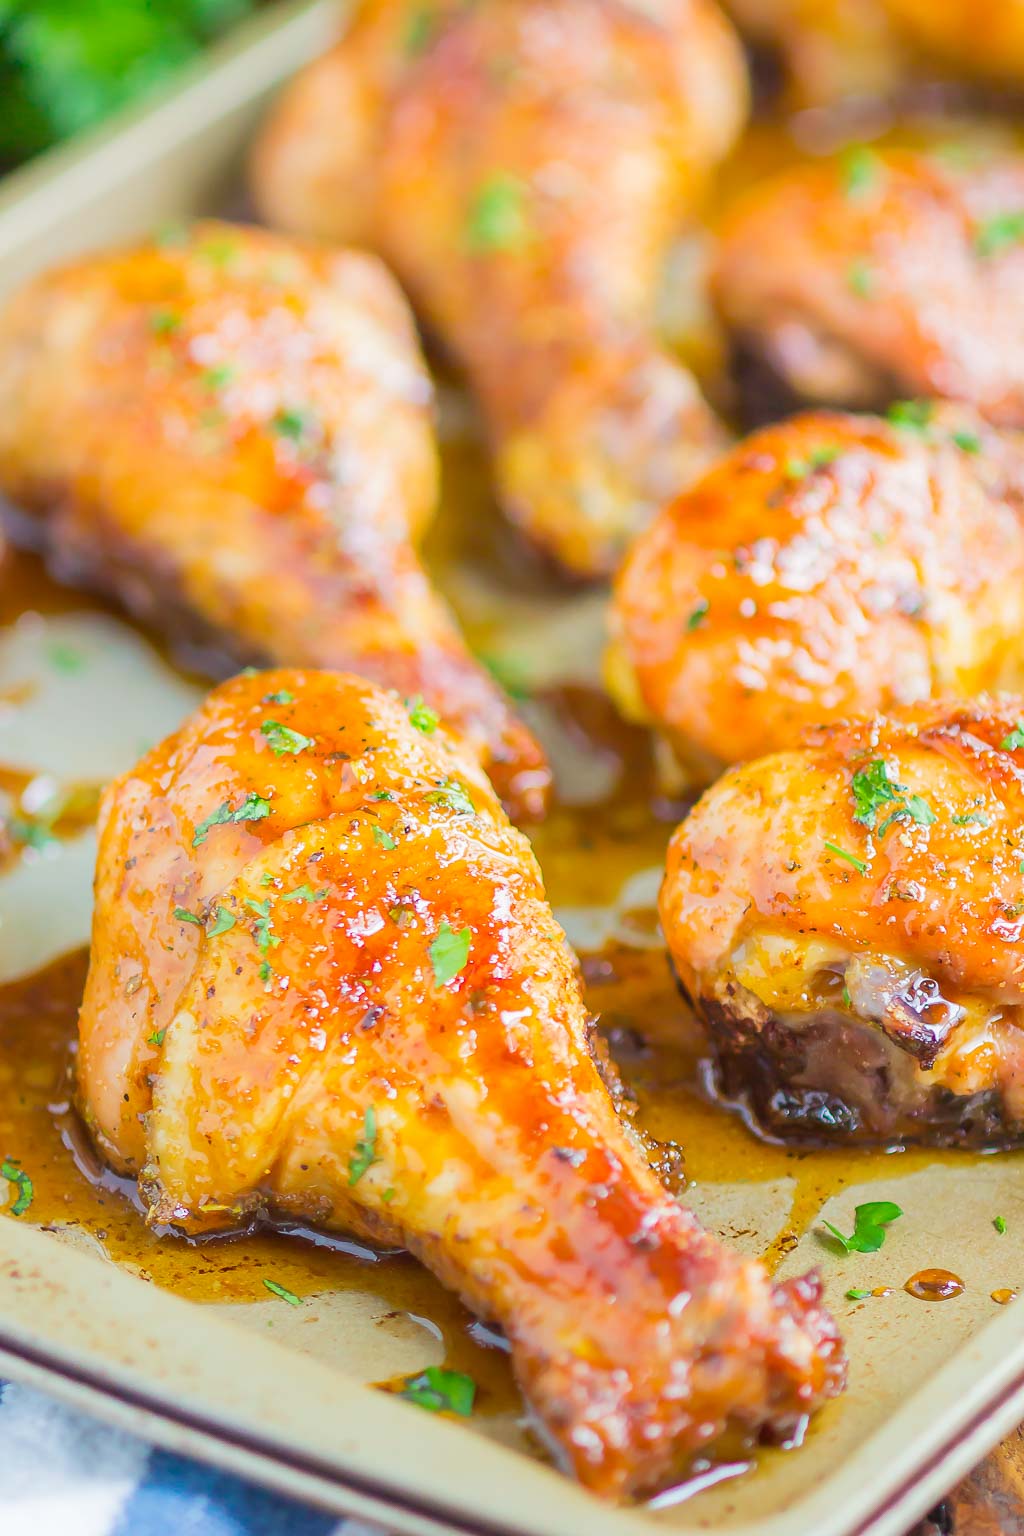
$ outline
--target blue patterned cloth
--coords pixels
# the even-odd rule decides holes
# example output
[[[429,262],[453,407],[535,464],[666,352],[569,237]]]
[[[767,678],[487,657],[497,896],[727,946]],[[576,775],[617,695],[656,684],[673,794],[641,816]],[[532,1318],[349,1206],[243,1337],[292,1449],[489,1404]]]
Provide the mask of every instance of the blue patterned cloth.
[[[0,1531],[3,1536],[384,1536],[376,1529],[356,1521],[343,1521],[237,1479],[160,1450],[67,1409],[33,1390],[11,1383],[0,1383],[0,1444],[3,1448],[4,1475],[0,1483]]]

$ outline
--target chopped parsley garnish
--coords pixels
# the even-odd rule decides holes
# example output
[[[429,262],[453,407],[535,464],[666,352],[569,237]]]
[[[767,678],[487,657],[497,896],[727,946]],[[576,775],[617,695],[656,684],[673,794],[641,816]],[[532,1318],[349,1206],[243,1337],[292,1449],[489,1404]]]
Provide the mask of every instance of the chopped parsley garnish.
[[[901,1208],[891,1201],[875,1201],[857,1206],[854,1213],[854,1230],[850,1237],[846,1237],[833,1225],[827,1221],[823,1224],[845,1252],[874,1253],[882,1247],[888,1226],[903,1215]]]
[[[428,949],[437,987],[443,986],[460,974],[467,962],[471,943],[471,929],[467,926],[456,934],[453,930],[445,919],[441,924],[437,936]]]
[[[1000,743],[1001,750],[1014,751],[1024,748],[1024,722],[1018,721],[1015,727]]]
[[[909,818],[917,824],[925,826],[933,824],[937,818],[933,809],[921,795],[913,794],[908,796],[904,803],[891,813],[879,827],[877,836],[881,839],[892,824]]]
[[[51,641],[46,648],[46,657],[55,670],[65,674],[74,674],[80,672],[84,665],[84,660],[80,652],[68,643],[60,641]]]
[[[211,938],[216,937],[232,929],[236,924],[236,919],[231,912],[222,906],[218,906],[214,923],[207,931],[207,936]]]
[[[479,659],[510,697],[517,699],[525,699],[530,696],[529,669],[526,664],[509,655],[481,654]]]
[[[1005,1218],[1001,1216],[996,1216],[993,1220],[993,1225],[995,1229],[1000,1235],[1005,1234],[1007,1228],[1007,1224]]]
[[[848,199],[855,200],[864,196],[876,186],[881,172],[881,162],[877,154],[865,145],[852,145],[844,153],[841,160],[841,171],[844,194]]]
[[[39,851],[55,845],[59,840],[51,830],[49,824],[12,815],[7,822],[7,831],[16,844]]]
[[[427,793],[426,798],[427,802],[446,806],[459,814],[470,815],[475,814],[475,806],[468,792],[463,785],[452,779],[446,779],[438,789]]]
[[[163,1045],[166,1034],[166,1027],[154,1032],[151,1036],[147,1037],[147,1042],[157,1048]]]
[[[402,51],[407,58],[413,58],[423,53],[429,45],[434,35],[435,17],[433,11],[429,5],[420,5],[411,11],[406,18],[401,45]]]
[[[374,842],[387,851],[391,851],[395,849],[397,845],[396,841],[390,832],[378,825],[373,825],[372,832]]]
[[[980,223],[976,229],[974,241],[976,251],[982,258],[989,258],[1024,240],[1024,210],[998,213]]]
[[[166,337],[174,334],[181,328],[182,322],[181,315],[173,310],[159,309],[150,314],[149,326],[152,333],[157,336]]]
[[[294,702],[294,696],[289,690],[280,690],[278,692],[264,696],[262,702],[278,705],[286,705]]]
[[[307,882],[282,895],[280,899],[285,902],[313,902],[323,899],[327,894],[328,888],[324,887],[315,891]]]
[[[281,1284],[271,1279],[263,1278],[263,1284],[267,1290],[292,1306],[297,1307],[301,1305],[300,1298]]]
[[[0,1166],[0,1175],[16,1186],[17,1192],[16,1198],[10,1208],[10,1215],[20,1216],[28,1210],[34,1198],[34,1188],[31,1178],[18,1165],[15,1159],[5,1159]]]
[[[300,440],[309,428],[310,420],[307,414],[295,408],[282,408],[275,413],[270,423],[271,428],[276,434],[293,442]]]
[[[245,905],[256,915],[258,920],[255,926],[255,937],[258,949],[265,953],[271,948],[279,945],[282,939],[272,932],[272,918],[270,912],[270,897],[261,902],[250,899],[246,899]]]
[[[853,1301],[866,1299],[870,1297],[871,1293],[870,1289],[865,1289],[851,1288],[845,1292],[846,1299]]]
[[[698,628],[706,618],[709,612],[710,605],[707,599],[700,598],[686,619],[686,629],[691,632]]]
[[[887,418],[891,424],[903,430],[924,433],[931,424],[934,412],[934,403],[929,400],[915,399],[894,402],[888,409]]]
[[[957,430],[952,435],[952,442],[964,452],[973,455],[979,453],[981,449],[981,441],[977,434],[963,430]]]
[[[892,823],[910,819],[920,825],[930,825],[937,819],[934,811],[920,795],[907,793],[906,787],[888,778],[888,771],[884,760],[876,759],[866,768],[854,773],[851,783],[854,799],[854,819],[871,831],[875,830],[879,810],[883,805],[894,804],[894,808],[877,829],[877,837],[882,839]]]
[[[198,916],[181,907],[175,907],[173,914],[175,919],[201,927],[204,925],[202,919]]]
[[[239,807],[232,809],[229,801],[225,801],[196,827],[192,843],[193,849],[204,843],[211,828],[218,825],[262,820],[271,814],[271,806],[268,800],[250,791]]]
[[[365,1111],[363,1125],[363,1134],[356,1142],[349,1160],[348,1186],[356,1185],[373,1163],[377,1161],[375,1152],[377,1133],[376,1111],[373,1105],[368,1105]]]
[[[875,274],[869,263],[863,260],[859,260],[850,264],[847,270],[846,277],[847,286],[854,295],[863,299],[869,299],[873,296],[875,288]]]
[[[259,978],[265,985],[269,983],[273,974],[271,966],[267,960],[263,960],[258,969],[258,974]]]
[[[391,801],[393,798],[392,792],[385,790],[378,790],[370,793],[370,799],[374,801]]]
[[[441,718],[434,709],[424,702],[421,695],[406,703],[409,720],[414,728],[426,735],[434,734]]]
[[[478,190],[473,200],[467,217],[466,236],[469,249],[477,254],[512,250],[522,245],[529,235],[529,223],[526,210],[527,188],[516,178],[500,173],[490,177]]]
[[[198,254],[204,257],[214,265],[222,267],[230,265],[235,259],[239,250],[237,242],[232,238],[225,236],[215,236],[204,241],[198,248]]]
[[[866,874],[868,863],[832,842],[826,839],[824,846],[829,852],[845,861],[855,868],[861,874]]]
[[[431,1365],[418,1375],[407,1379],[400,1394],[402,1398],[432,1412],[449,1412],[465,1417],[471,1416],[477,1387],[470,1376]]]
[[[984,827],[989,827],[990,819],[987,814],[981,811],[973,811],[965,814],[954,814],[951,818],[953,825],[964,826],[974,824]]]
[[[278,756],[288,754],[297,755],[315,744],[313,739],[291,729],[272,719],[265,719],[261,726],[261,733],[267,740],[273,753]]]
[[[822,447],[812,450],[806,457],[800,458],[793,457],[787,460],[784,467],[787,478],[794,480],[802,480],[812,472],[835,461],[841,451],[836,447]]]
[[[212,391],[218,391],[231,383],[235,376],[235,370],[232,365],[224,363],[216,365],[204,370],[201,376],[201,382],[204,386]]]

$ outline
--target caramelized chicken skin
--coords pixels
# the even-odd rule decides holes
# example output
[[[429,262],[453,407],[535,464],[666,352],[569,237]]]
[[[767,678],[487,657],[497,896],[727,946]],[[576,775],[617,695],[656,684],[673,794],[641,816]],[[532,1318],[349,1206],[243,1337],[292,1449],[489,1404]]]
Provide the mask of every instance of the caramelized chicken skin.
[[[384,254],[467,371],[486,413],[502,502],[527,533],[572,570],[589,575],[609,570],[632,534],[661,502],[689,480],[722,436],[688,371],[662,350],[654,334],[654,302],[665,251],[714,164],[731,144],[745,107],[745,79],[737,45],[711,0],[664,0],[642,7],[619,0],[486,0],[474,5],[366,0],[346,38],[287,91],[256,151],[254,178],[257,199],[271,220],[289,229],[369,240]]]
[[[722,765],[789,747],[802,727],[850,714],[869,713],[943,694],[1024,684],[1024,524],[1021,519],[1024,455],[1017,439],[998,433],[968,410],[913,401],[897,409],[890,420],[810,412],[751,435],[660,516],[635,545],[619,576],[612,610],[608,681],[625,712],[653,723],[670,742],[679,765],[697,782],[708,782]]]
[[[713,279],[713,293],[722,316],[735,340],[742,378],[768,397],[777,392],[810,402],[872,408],[903,395],[928,395],[970,402],[996,424],[1024,425],[1024,159],[1006,157],[964,165],[931,153],[854,149],[834,162],[801,165],[755,187],[725,219]],[[762,413],[765,401],[753,400],[754,410]]]
[[[346,667],[433,705],[480,755],[511,805],[530,814],[540,810],[549,778],[540,751],[496,684],[469,655],[453,621],[419,565],[413,542],[435,509],[438,464],[431,432],[431,391],[404,299],[374,257],[322,250],[253,229],[208,222],[154,244],[85,260],[32,281],[0,314],[0,489],[35,518],[35,532],[62,574],[113,591],[134,613],[215,641],[241,659]]]
[[[985,1146],[1018,1144],[1024,1131],[1024,699],[1008,695],[964,704],[943,702],[809,732],[801,745],[731,770],[702,799],[673,837],[660,904],[664,932],[681,982],[709,1023],[723,1092],[746,1102],[768,1130],[782,1135]]]
[[[364,681],[334,674],[282,671],[241,677],[220,687],[182,729],[109,789],[103,802],[91,965],[81,1017],[80,1095],[100,1148],[118,1169],[137,1174],[153,1218],[192,1232],[231,1227],[264,1210],[408,1246],[475,1309],[504,1327],[519,1380],[564,1463],[595,1491],[619,1497],[657,1484],[726,1428],[781,1433],[843,1383],[842,1350],[813,1276],[774,1287],[761,1266],[723,1248],[664,1190],[617,1115],[594,1058],[573,956],[547,904],[530,845],[509,824],[483,775],[446,734]]]

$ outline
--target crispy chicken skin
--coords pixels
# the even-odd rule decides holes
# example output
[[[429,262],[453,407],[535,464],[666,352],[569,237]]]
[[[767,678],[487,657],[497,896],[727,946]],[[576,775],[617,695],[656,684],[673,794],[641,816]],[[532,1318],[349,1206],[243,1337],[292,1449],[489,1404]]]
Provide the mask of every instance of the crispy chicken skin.
[[[1006,695],[964,704],[943,702],[809,732],[797,747],[730,770],[701,800],[672,838],[660,907],[664,931],[681,984],[708,1020],[723,1092],[744,1100],[766,1127],[780,1135],[996,1146],[1020,1142],[1024,1129],[1024,698]]]
[[[695,783],[708,783],[723,765],[790,747],[801,728],[849,714],[872,713],[936,696],[1024,684],[1024,524],[1024,444],[989,427],[966,408],[914,403],[893,412],[896,421],[821,412],[804,414],[751,435],[656,519],[636,543],[618,578],[611,614],[607,680],[625,713],[654,724],[672,746],[677,763]]]
[[[640,7],[620,0],[487,0],[474,5],[366,0],[347,38],[287,90],[256,149],[253,180],[258,203],[274,223],[296,231],[367,240],[383,253],[466,370],[484,410],[502,503],[528,534],[572,571],[589,576],[610,570],[633,532],[704,463],[722,435],[688,371],[661,348],[653,331],[659,270],[672,237],[740,126],[746,99],[742,59],[726,23],[710,0],[660,0]]]
[[[372,256],[316,249],[255,229],[208,222],[164,241],[88,259],[38,278],[14,297],[0,316],[0,489],[36,520],[28,525],[64,576],[113,591],[135,614],[215,642],[240,660],[345,667],[431,703],[479,754],[511,806],[528,815],[541,809],[549,777],[539,749],[495,683],[469,654],[451,616],[420,567],[413,542],[435,509],[438,473],[431,424],[432,394],[406,306],[392,279]]]
[[[939,156],[905,150],[854,149],[836,161],[799,166],[757,186],[726,216],[711,284],[717,307],[735,342],[742,377],[763,393],[767,374],[784,399],[872,408],[902,395],[928,395],[970,402],[995,423],[1024,425],[1024,245],[1020,238],[1024,191],[1024,158],[1008,157],[959,166]]]
[[[81,1015],[80,1096],[100,1148],[117,1168],[137,1175],[153,1219],[192,1232],[234,1227],[264,1210],[407,1246],[479,1312],[505,1328],[521,1385],[564,1464],[596,1492],[619,1497],[656,1485],[724,1431],[783,1433],[843,1383],[843,1353],[814,1276],[773,1287],[762,1266],[721,1247],[661,1185],[620,1120],[594,1058],[573,956],[547,904],[530,844],[510,826],[485,778],[441,727],[423,733],[396,697],[345,675],[280,670],[224,683],[179,732],[108,789],[102,811],[91,966]]]

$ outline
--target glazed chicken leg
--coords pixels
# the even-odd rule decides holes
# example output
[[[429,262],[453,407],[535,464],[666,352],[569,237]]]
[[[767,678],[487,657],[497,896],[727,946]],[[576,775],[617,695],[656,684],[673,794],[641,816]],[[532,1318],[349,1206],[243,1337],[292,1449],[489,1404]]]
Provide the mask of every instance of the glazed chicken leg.
[[[674,835],[660,905],[664,931],[681,983],[707,1019],[723,1093],[744,1104],[773,1134],[814,1139],[1004,1146],[1024,1142],[1024,795],[1024,699],[1008,695],[969,703],[942,703],[813,731],[792,748],[734,769],[709,791]]]
[[[564,1464],[593,1489],[615,1497],[656,1485],[725,1429],[782,1431],[842,1385],[842,1351],[813,1277],[773,1287],[761,1266],[723,1249],[661,1186],[617,1114],[594,1059],[573,957],[547,905],[530,845],[509,825],[486,780],[446,734],[368,684],[339,675],[282,671],[240,678],[220,687],[183,729],[109,789],[103,805],[91,966],[81,1017],[80,1095],[99,1146],[116,1167],[137,1175],[153,1218],[192,1232],[230,1227],[266,1210],[408,1246],[471,1306],[506,1330],[518,1378]]]
[[[908,150],[877,151],[859,145],[834,162],[805,164],[768,180],[744,196],[725,220],[713,276],[713,296],[734,341],[749,416],[779,413],[795,400],[873,408],[902,396],[926,395],[969,402],[995,423],[1024,426],[1024,158],[1005,155],[967,164]]]
[[[660,348],[652,329],[660,263],[708,172],[733,141],[746,102],[743,69],[736,43],[710,0],[664,0],[642,7],[615,0],[485,0],[475,5],[367,0],[346,39],[287,91],[257,149],[253,178],[258,201],[271,220],[291,230],[372,242],[399,273],[422,310],[466,368],[482,403],[495,453],[498,488],[506,508],[528,533],[574,572],[606,572],[651,511],[686,482],[721,436],[689,373]]]
[[[208,222],[155,244],[83,261],[35,280],[0,313],[0,489],[35,519],[28,531],[45,546],[61,575],[110,589],[133,611],[172,630],[183,628],[241,660],[344,666],[434,706],[478,753],[514,809],[534,815],[542,806],[549,777],[539,749],[495,683],[469,655],[451,617],[420,567],[413,544],[435,507],[438,465],[430,428],[431,388],[402,296],[376,260],[357,253],[322,251],[253,229]]]

